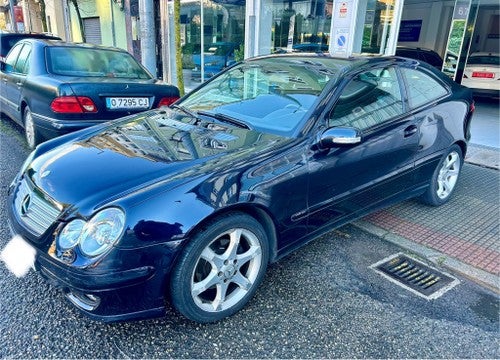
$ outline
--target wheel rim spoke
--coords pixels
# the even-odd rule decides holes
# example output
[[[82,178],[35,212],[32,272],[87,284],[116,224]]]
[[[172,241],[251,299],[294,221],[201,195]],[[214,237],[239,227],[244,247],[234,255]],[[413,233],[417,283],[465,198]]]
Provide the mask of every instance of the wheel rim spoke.
[[[228,285],[229,283],[222,282],[218,284],[217,285],[217,294],[212,304],[213,308],[213,310],[218,311],[222,310],[226,299],[226,294],[228,289]]]
[[[206,278],[199,282],[197,282],[192,285],[192,289],[191,291],[193,296],[198,296],[205,291],[211,287],[219,283],[220,282],[220,278],[218,277],[218,273],[216,269],[212,269],[212,271],[210,272]]]
[[[230,259],[235,258],[241,238],[242,234],[242,229],[236,229],[230,232],[230,241],[229,245],[224,254],[225,258]]]
[[[241,266],[258,256],[261,255],[261,251],[260,247],[256,246],[252,246],[249,250],[242,254],[237,255],[238,264]]]
[[[252,282],[248,279],[245,277],[238,271],[232,279],[232,282],[239,286],[241,289],[245,290],[249,290],[252,284]]]
[[[203,251],[200,257],[201,258],[209,262],[212,266],[214,268],[220,269],[223,265],[224,260],[223,257],[215,253],[210,247],[206,247]]]

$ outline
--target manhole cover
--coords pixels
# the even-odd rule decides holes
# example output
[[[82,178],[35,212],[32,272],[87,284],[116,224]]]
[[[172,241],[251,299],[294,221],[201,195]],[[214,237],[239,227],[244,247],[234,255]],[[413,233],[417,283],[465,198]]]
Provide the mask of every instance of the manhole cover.
[[[370,266],[370,267],[395,283],[420,296],[430,300],[435,299],[439,297],[459,283],[457,279],[448,274],[446,274],[406,255],[399,253]]]

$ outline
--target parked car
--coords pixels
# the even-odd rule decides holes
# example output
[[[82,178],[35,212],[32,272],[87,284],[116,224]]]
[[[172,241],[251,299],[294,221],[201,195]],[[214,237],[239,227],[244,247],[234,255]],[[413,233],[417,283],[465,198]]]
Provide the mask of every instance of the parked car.
[[[275,262],[321,234],[390,204],[415,197],[435,207],[448,201],[457,185],[470,136],[469,129],[474,106],[471,92],[428,65],[413,60],[391,57],[339,59],[324,55],[293,54],[255,58],[230,67],[167,108],[149,111],[83,130],[41,144],[30,155],[9,188],[7,211],[11,229],[17,235],[4,250],[6,264],[14,264],[19,244],[26,249],[20,252],[26,267],[17,271],[20,276],[32,265],[53,284],[60,287],[74,306],[95,319],[112,321],[163,315],[167,300],[185,317],[201,323],[220,320],[240,310],[253,296],[264,277],[268,263]]]
[[[23,39],[32,38],[44,39],[61,40],[61,38],[49,34],[37,33],[17,33],[7,32],[0,29],[0,61],[4,61],[6,56],[12,47],[19,41]]]
[[[10,51],[5,61],[1,63],[0,110],[24,127],[28,145],[31,149],[44,140],[73,131],[138,112],[165,105],[169,105],[179,98],[179,90],[175,87],[161,83],[152,77],[130,54],[123,50],[86,44],[74,44],[57,41],[28,39],[19,41]]]
[[[496,53],[490,53],[478,52],[470,55],[467,61],[462,81],[462,85],[466,86],[472,89],[475,95],[482,96],[492,96],[498,98],[500,97],[500,54]]]
[[[434,67],[439,70],[441,70],[443,66],[443,60],[440,55],[433,50],[419,47],[415,48],[403,46],[397,46],[395,54],[396,56],[400,56],[414,59],[426,62]]]
[[[204,78],[209,79],[227,67],[235,63],[235,50],[238,44],[227,42],[216,42],[206,46],[204,53]],[[196,81],[201,81],[201,55],[200,52],[193,54],[193,63],[196,65],[191,74],[192,79]]]

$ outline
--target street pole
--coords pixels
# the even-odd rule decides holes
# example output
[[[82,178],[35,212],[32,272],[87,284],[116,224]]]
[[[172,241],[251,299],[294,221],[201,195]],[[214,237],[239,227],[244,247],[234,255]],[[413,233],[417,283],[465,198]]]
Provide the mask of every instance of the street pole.
[[[139,0],[140,35],[141,47],[141,54],[142,64],[157,78],[156,61],[156,50],[154,15],[154,11],[153,0]]]

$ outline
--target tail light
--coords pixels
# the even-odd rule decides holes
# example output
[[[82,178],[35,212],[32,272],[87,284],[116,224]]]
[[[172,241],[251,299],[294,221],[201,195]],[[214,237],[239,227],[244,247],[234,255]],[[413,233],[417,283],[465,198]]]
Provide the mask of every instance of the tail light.
[[[470,106],[470,111],[472,114],[475,110],[475,101],[473,100]]]
[[[179,99],[179,97],[175,96],[171,96],[173,97],[163,97],[159,102],[158,107],[164,106],[168,106],[170,105]]]
[[[52,101],[51,106],[52,111],[59,113],[93,113],[97,112],[97,108],[93,101],[87,97],[67,96],[63,96],[57,98]]]

